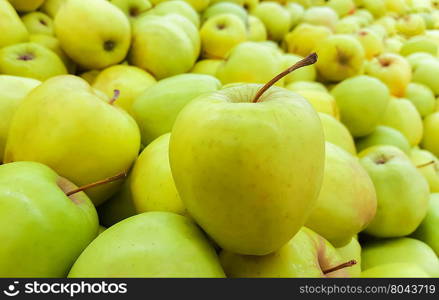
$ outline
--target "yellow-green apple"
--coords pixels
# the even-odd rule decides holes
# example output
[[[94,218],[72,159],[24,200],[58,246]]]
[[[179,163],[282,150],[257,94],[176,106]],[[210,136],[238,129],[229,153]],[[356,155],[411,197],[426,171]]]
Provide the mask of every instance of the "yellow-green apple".
[[[372,30],[366,28],[359,31],[358,31],[356,35],[358,39],[362,45],[365,52],[366,59],[371,59],[376,56],[382,53],[384,49],[383,42],[382,38],[376,33]]]
[[[245,23],[238,16],[228,13],[221,14],[210,17],[202,26],[200,32],[200,36],[202,48],[202,53],[204,57],[211,58],[222,59],[226,57],[231,50],[233,48],[247,39],[247,32]]]
[[[436,102],[436,98],[430,88],[424,85],[419,83],[413,82],[408,85],[406,89],[404,97],[412,102],[415,106],[421,116],[424,117],[434,112]]]
[[[245,23],[247,22],[248,18],[248,14],[247,12],[242,6],[232,2],[218,2],[208,7],[202,14],[202,21],[203,23],[208,19],[216,15],[223,14],[233,14],[240,18]]]
[[[399,33],[407,37],[410,37],[418,35],[423,35],[426,29],[426,25],[424,19],[420,16],[417,14],[409,14],[399,18],[396,24],[396,28],[398,32]]]
[[[45,0],[42,5],[40,9],[40,10],[48,15],[53,18],[55,17],[59,9],[67,0]]]
[[[151,15],[145,16],[138,20],[133,27],[133,38],[131,50],[129,55],[131,64],[135,65],[148,71],[154,75],[157,79],[160,79],[189,71],[193,66],[199,55],[200,47],[200,40],[197,28],[187,19],[179,15],[171,14],[164,16],[157,16]]]
[[[315,6],[317,7],[312,7],[308,9],[304,12],[303,17],[301,21],[304,23],[309,23],[309,24],[326,26],[332,30],[334,29],[336,24],[338,21],[338,15],[332,8],[324,6]]]
[[[371,13],[373,14],[375,18],[380,17],[386,13],[386,6],[385,1],[381,0],[363,0],[362,6],[366,9]]]
[[[392,37],[388,38],[385,38],[384,41],[384,51],[382,52],[399,54],[401,50],[404,43],[402,40],[396,37]]]
[[[336,11],[339,16],[342,17],[355,12],[356,6],[353,0],[329,0],[328,2],[328,6],[332,8],[335,12]]]
[[[96,210],[87,196],[82,192],[68,196],[65,194],[77,188],[74,184],[60,176],[47,166],[34,162],[17,162],[0,165],[0,188],[1,222],[0,237],[4,242],[0,250],[0,277],[65,277],[71,266],[82,251],[97,235],[99,225]]]
[[[361,277],[364,278],[427,278],[431,277],[421,267],[413,263],[401,262],[399,263],[387,263],[378,265],[370,268],[362,272]]]
[[[428,208],[429,187],[427,181],[418,171],[407,156],[399,149],[393,146],[383,145],[379,145],[368,148],[359,153],[360,161],[368,173],[374,184],[377,196],[378,208],[375,217],[366,229],[365,233],[378,237],[395,237],[404,236],[412,233],[419,225],[425,216]]]
[[[127,17],[130,21],[132,23],[133,23],[137,20],[143,16],[152,8],[152,3],[148,0],[109,0],[109,2],[118,7]]]
[[[291,73],[284,77],[284,84],[286,85],[293,82],[298,81],[314,81],[316,78],[316,71],[314,65],[310,65],[302,68],[292,73]],[[303,57],[296,55],[287,53],[282,56],[283,58],[283,68],[287,68],[292,65],[303,59]]]
[[[84,68],[89,69],[100,69],[118,63],[124,59],[129,49],[131,38],[131,33],[130,24],[126,16],[118,8],[107,1],[95,0],[69,0],[61,7],[56,15],[54,22],[55,33],[60,43],[62,48],[70,58]],[[111,19],[111,26],[108,24]]]
[[[438,44],[431,40],[432,39],[427,38],[424,36],[415,36],[406,41],[402,46],[402,47],[400,51],[401,55],[407,56],[414,53],[421,52],[429,53],[433,55],[434,56],[436,56],[438,52]]]
[[[53,20],[47,15],[41,12],[31,12],[21,17],[21,19],[30,34],[45,34],[52,35],[54,34],[53,25]]]
[[[385,34],[381,37],[384,37],[389,36],[387,37],[393,36],[397,34],[396,27],[396,20],[394,17],[390,16],[385,16],[380,18],[373,23],[375,26],[377,25],[381,26],[384,30],[383,34]]]
[[[190,72],[193,73],[215,76],[219,67],[224,61],[220,59],[202,59],[197,62],[191,70]]]
[[[28,12],[36,10],[43,4],[44,0],[8,0],[17,11],[22,12]]]
[[[400,131],[406,138],[410,145],[415,146],[419,144],[423,136],[423,124],[421,116],[417,110],[413,103],[406,99],[402,98],[398,99],[396,98],[392,98],[388,105],[386,110],[383,116],[380,123],[383,125],[391,127]]]
[[[8,46],[0,49],[0,73],[17,76],[28,77],[40,80],[44,80],[57,75],[67,74],[67,70],[63,62],[54,52],[39,44],[35,43],[21,43]]]
[[[420,267],[431,277],[439,277],[439,260],[434,251],[426,244],[416,239],[404,237],[384,240],[379,240],[367,243],[362,247],[362,267],[364,271],[370,268],[391,263],[411,263]]]
[[[17,13],[11,5],[7,0],[0,0],[0,31],[3,33],[0,37],[0,48],[10,45],[18,43],[25,42],[28,40],[28,32],[25,26],[21,21]]]
[[[147,89],[139,96],[135,99],[132,107],[134,116],[139,126],[141,132],[143,145],[146,145],[161,135],[170,132],[176,118],[182,109],[192,100],[203,94],[213,92],[220,88],[220,82],[213,76],[201,74],[192,74],[181,74],[164,79]]]
[[[319,75],[323,80],[330,81],[340,81],[353,76],[361,74],[363,71],[363,67],[365,59],[365,52],[360,42],[354,36],[339,34],[335,34],[321,41],[317,41],[319,45],[316,50],[319,57],[316,65]]]
[[[82,253],[73,266],[68,276],[72,278],[81,277],[202,277],[224,277],[224,273],[214,249],[196,224],[186,217],[167,212],[147,212],[126,219],[112,226],[99,235]]]
[[[150,74],[142,69],[134,66],[124,65],[114,65],[101,71],[95,79],[92,86],[97,89],[100,90],[106,94],[109,99],[114,95],[114,90],[120,90],[120,95],[115,104],[115,105],[120,107],[132,115],[132,106],[135,99],[141,95],[144,90],[156,83],[155,78]]]
[[[2,121],[0,124],[0,162],[2,161],[4,153],[6,142],[7,137],[12,118],[17,108],[21,102],[27,95],[29,92],[41,83],[40,81],[34,79],[14,76],[4,75],[0,75],[0,118]]]
[[[406,0],[386,0],[382,2],[385,2],[386,8],[388,13],[393,13],[397,15],[402,15],[406,14],[408,9],[408,5]]]
[[[161,136],[156,139],[145,148],[139,156],[133,168],[131,175],[131,188],[134,205],[138,213],[150,211],[166,211],[181,214],[185,214],[185,208],[180,198],[175,185],[170,168],[168,151],[169,147],[170,133]]]
[[[414,71],[421,62],[425,60],[435,60],[435,57],[432,55],[428,53],[424,52],[417,52],[412,54],[406,57],[407,60],[411,66],[412,70]]]
[[[413,72],[413,82],[421,83],[429,87],[434,93],[437,97],[439,94],[439,59],[435,58],[436,59],[421,59],[415,66]]]
[[[387,86],[377,79],[366,75],[362,75],[346,79],[334,87],[331,92],[335,99],[340,112],[341,121],[344,123],[354,137],[358,137],[367,135],[373,132],[376,127],[379,123],[387,108],[390,98],[390,94]]]
[[[320,26],[303,23],[297,26],[290,32],[284,36],[284,47],[287,52],[297,54],[303,56],[308,55],[313,52],[318,45],[332,34],[331,30],[324,26]]]
[[[437,157],[439,157],[439,111],[431,114],[425,118],[423,123],[424,125],[424,132],[421,143],[423,148],[433,153]]]
[[[249,17],[248,15],[247,36],[247,40],[252,41],[263,41],[267,40],[267,32],[264,23],[258,18],[254,16],[250,15]]]
[[[292,2],[288,2],[285,4],[285,8],[290,14],[290,28],[292,28],[299,24],[302,20],[305,10],[303,6],[298,3]]]
[[[220,65],[215,76],[224,84],[238,82],[261,83],[267,82],[281,71],[283,67],[282,55],[277,49],[267,45],[262,42],[245,42],[238,45],[232,49],[224,63]],[[277,83],[281,84],[282,80]]]
[[[292,239],[275,252],[263,256],[241,255],[225,250],[220,253],[220,260],[225,272],[228,277],[244,278],[249,277],[290,278],[301,277],[299,278],[314,277],[349,277],[347,267],[333,272],[325,273],[332,268],[340,265],[346,262],[332,245],[322,237],[304,226]]]
[[[326,142],[325,147],[325,164],[323,182],[317,202],[306,222],[305,226],[315,231],[326,239],[336,247],[342,247],[349,243],[353,237],[364,229],[371,221],[374,218],[377,206],[377,201],[374,186],[368,174],[363,168],[356,157],[336,145]]]
[[[97,76],[99,75],[100,71],[101,70],[89,70],[79,75],[80,77],[86,81],[91,85],[93,84]]]
[[[157,5],[152,9],[148,11],[148,14],[159,15],[161,16],[171,14],[177,14],[182,16],[186,18],[192,22],[197,28],[200,26],[200,18],[198,14],[195,10],[191,5],[184,1],[170,0],[172,1],[168,1],[162,2]]]
[[[268,38],[272,40],[278,41],[282,40],[285,34],[287,34],[290,28],[291,18],[289,11],[285,9],[285,7],[276,2],[266,1],[258,4],[250,13],[255,16],[259,18],[264,24],[268,34]]]
[[[343,123],[342,123],[332,116],[324,113],[318,113],[323,127],[324,132],[325,140],[333,144],[338,146],[353,155],[356,155],[356,150],[355,146],[354,141],[350,133]]]
[[[340,247],[336,249],[343,261],[348,261],[354,259],[356,262],[356,264],[348,268],[346,268],[346,272],[351,276],[348,277],[358,278],[356,277],[361,277],[361,251],[362,249],[357,237],[355,235],[348,244],[342,247]]]
[[[334,32],[337,34],[356,34],[361,28],[361,23],[362,19],[359,18],[354,16],[347,16],[338,21],[336,25],[335,24]]]
[[[339,110],[336,102],[334,98],[330,93],[321,91],[313,90],[300,90],[294,91],[298,94],[302,96],[309,102],[310,102],[314,109],[318,112],[325,113],[339,119]]]
[[[433,193],[439,193],[439,162],[438,158],[429,151],[417,148],[413,148],[410,153],[410,157],[412,161],[418,169],[428,182],[430,187],[430,191]]]
[[[199,13],[205,10],[209,5],[210,4],[214,2],[215,1],[209,0],[183,0],[188,3]],[[152,0],[153,4],[155,2],[161,2],[164,0]]]
[[[327,88],[321,83],[320,82],[310,81],[297,81],[289,84],[284,87],[286,88],[293,91],[308,90],[314,90],[324,92],[328,92]]]
[[[361,19],[361,24],[364,26],[366,26],[370,24],[374,21],[374,17],[372,13],[367,10],[363,8],[359,8],[361,9],[356,9],[354,13],[352,15],[357,17]],[[362,1],[364,0],[360,0],[358,1]],[[357,6],[358,8],[358,5]]]
[[[412,236],[422,241],[427,244],[435,251],[436,255],[439,255],[439,237],[438,233],[439,223],[439,193],[433,193],[430,195],[429,208],[426,216],[420,225]]]
[[[411,146],[405,136],[398,130],[391,127],[381,125],[376,127],[374,131],[368,135],[360,138],[356,140],[357,151],[362,151],[370,147],[378,145],[389,145],[397,147],[409,155]]]
[[[172,129],[169,154],[172,173],[179,194],[188,212],[222,249],[241,254],[262,255],[275,251],[292,238],[303,225],[316,202],[322,180],[324,160],[324,141],[323,130],[318,116],[310,104],[302,97],[288,90],[273,86],[274,81],[298,67],[313,63],[317,60],[314,54],[278,75],[266,85],[254,84],[240,84],[198,97],[181,111]]]
[[[83,185],[127,171],[137,156],[140,145],[140,135],[137,125],[130,115],[120,108],[113,105],[115,98],[109,99],[100,98],[87,82],[77,76],[65,75],[49,79],[32,91],[22,102],[16,112],[10,128],[5,151],[4,162],[23,161],[35,161],[43,163],[49,166],[62,176],[68,178],[76,184]],[[89,189],[87,193],[96,205],[102,203],[117,190],[118,184],[112,183],[106,185]]]

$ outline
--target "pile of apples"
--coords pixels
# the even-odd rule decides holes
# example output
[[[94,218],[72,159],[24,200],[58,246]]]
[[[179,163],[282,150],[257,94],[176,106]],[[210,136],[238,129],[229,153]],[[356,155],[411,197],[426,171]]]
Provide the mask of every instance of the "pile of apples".
[[[271,0],[0,0],[0,273],[0,277],[439,277],[439,0]]]

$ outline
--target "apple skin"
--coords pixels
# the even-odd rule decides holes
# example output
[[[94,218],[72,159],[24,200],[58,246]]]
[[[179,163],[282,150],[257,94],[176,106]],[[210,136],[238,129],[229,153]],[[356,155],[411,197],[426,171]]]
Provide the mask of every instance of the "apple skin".
[[[304,97],[313,107],[317,112],[325,113],[332,116],[337,119],[339,119],[339,110],[336,102],[334,98],[330,93],[314,90],[298,90],[295,92]]]
[[[366,59],[370,60],[371,59],[376,56],[381,54],[384,50],[384,47],[382,39],[379,35],[372,30],[370,29],[361,29],[357,34],[356,36],[362,45],[365,52]]]
[[[44,0],[8,0],[15,9],[20,12],[28,12],[36,10],[43,4]]]
[[[43,34],[52,35],[54,34],[53,27],[53,21],[50,17],[45,14],[41,12],[31,12],[21,17],[21,19],[23,23],[26,27],[29,33],[32,34],[40,33]]]
[[[364,278],[430,278],[430,276],[419,266],[413,263],[399,262],[401,263],[391,263],[379,265],[370,268],[362,272],[361,277]]]
[[[418,148],[413,148],[410,153],[410,157],[415,166],[418,166],[418,169],[428,182],[430,187],[430,191],[433,193],[439,193],[439,161],[437,157],[427,150],[423,150]],[[434,164],[428,164],[432,162]]]
[[[357,32],[361,30],[361,19],[354,16],[348,16],[343,18],[338,22],[337,23],[335,27],[334,33],[339,34],[346,34],[353,35],[357,33]]]
[[[303,23],[295,27],[291,32],[287,33],[284,37],[284,47],[286,50],[286,52],[304,56],[304,57],[312,53],[321,42],[333,34],[330,29],[324,26],[319,26]]]
[[[73,266],[68,277],[73,278],[101,277],[105,278],[116,277],[145,277],[149,278],[156,277],[160,278],[169,277],[224,277],[224,273],[214,250],[199,228],[188,218],[168,212],[148,212],[128,218],[112,226],[99,235],[82,253]]]
[[[284,77],[284,84],[286,85],[296,81],[315,81],[316,77],[316,70],[314,66],[314,65],[304,67],[300,68],[289,74]],[[285,69],[289,68],[290,67],[299,61],[303,59],[303,57],[297,55],[291,54],[284,54],[283,57],[283,64]]]
[[[256,41],[254,42],[262,41],[266,41],[267,39],[267,31],[263,22],[258,18],[254,16],[250,15],[248,18],[247,40],[250,41]]]
[[[197,29],[200,25],[200,18],[198,14],[195,10],[191,5],[184,1],[177,1],[174,0],[162,2],[157,5],[152,9],[147,11],[147,14],[150,14],[162,16],[170,14],[178,14],[186,18],[192,22]]]
[[[235,3],[231,2],[218,2],[208,7],[202,14],[202,21],[203,23],[210,18],[217,15],[222,14],[233,14],[240,18],[243,22],[247,22],[249,16],[248,15],[247,11],[241,6]]]
[[[209,75],[197,74],[182,74],[170,77],[160,81],[156,84],[147,89],[139,96],[135,100],[133,104],[133,113],[141,132],[143,145],[146,145],[161,135],[170,132],[177,116],[184,107],[193,99],[203,94],[213,92],[219,89],[221,85],[218,79]]]
[[[324,138],[320,120],[310,104],[302,97],[290,91],[273,86],[265,92],[257,103],[250,103],[262,85],[254,84],[241,84],[199,97],[184,108],[179,115],[172,130],[169,153],[172,173],[179,193],[188,212],[197,222],[218,244],[222,248],[239,254],[264,255],[279,249],[282,245],[292,238],[304,223],[316,201],[322,180],[324,160]]]
[[[428,53],[424,52],[418,52],[411,54],[406,57],[407,60],[410,64],[413,71],[414,71],[421,62],[425,60],[435,60],[435,57],[432,55]]]
[[[202,59],[197,62],[191,70],[190,72],[192,73],[199,74],[203,74],[208,75],[215,76],[219,67],[224,61],[220,59]]]
[[[77,188],[74,184],[61,177],[48,167],[39,163],[31,162],[17,162],[0,165],[0,185],[1,225],[0,236],[4,243],[0,250],[0,277],[63,277],[67,275],[70,267],[83,250],[94,238],[97,234],[98,228],[98,218],[95,208],[87,196],[82,192],[67,197],[64,193]]]
[[[285,7],[278,3],[269,1],[261,2],[249,13],[259,18],[264,24],[267,31],[268,38],[271,40],[278,41],[282,40],[285,34],[287,34],[290,28],[291,20],[291,16],[288,10],[285,9]]]
[[[363,0],[362,6],[365,8],[374,15],[375,18],[379,17],[385,14],[386,12],[386,6],[385,1],[381,0]]]
[[[295,81],[297,82],[293,82],[286,85],[285,88],[295,92],[303,90],[313,90],[323,92],[328,92],[327,88],[321,83],[320,82],[310,81]]]
[[[347,269],[343,269],[324,275],[322,269],[327,269],[341,264],[349,260],[344,261],[337,251],[329,242],[308,228],[302,227],[293,238],[278,250],[265,256],[240,255],[224,250],[220,254],[221,263],[227,276],[233,278],[250,278],[255,277],[264,278],[305,278],[310,277],[314,278],[323,277],[349,277]]]
[[[352,237],[350,242],[344,246],[336,249],[339,255],[341,256],[342,260],[346,262],[353,259],[357,262],[355,265],[348,268],[346,268],[346,272],[351,276],[348,277],[356,278],[361,277],[361,253],[362,249],[357,237],[355,236],[356,237]]]
[[[42,5],[41,7],[41,11],[45,13],[51,17],[54,18],[59,9],[67,0],[45,0]]]
[[[405,154],[399,149],[393,146],[379,146],[371,147],[359,153],[361,163],[368,173],[374,184],[378,202],[377,211],[375,217],[365,230],[366,233],[377,237],[395,237],[404,236],[412,233],[419,226],[426,214],[428,209],[429,187],[427,182]]]
[[[342,17],[352,13],[355,9],[356,7],[354,2],[352,1],[354,0],[329,0],[328,2],[328,6],[335,10],[340,17]]]
[[[8,46],[0,49],[0,73],[16,76],[27,77],[43,81],[51,77],[59,75],[66,74],[67,70],[62,61],[55,53],[47,48],[36,43],[21,43]]]
[[[413,75],[413,82],[421,83],[429,87],[437,97],[439,94],[439,59],[421,59],[414,68]]]
[[[342,247],[349,243],[353,236],[365,229],[375,216],[377,205],[376,195],[374,186],[368,174],[363,168],[356,157],[335,145],[326,142],[325,147],[325,153],[326,155],[323,182],[317,202],[306,222],[305,226],[315,231],[326,239],[336,247]]]
[[[109,2],[116,6],[125,14],[132,24],[137,20],[143,16],[149,11],[151,10],[152,6],[151,2],[148,0],[109,0]]]
[[[437,157],[439,157],[439,111],[435,112],[436,113],[431,114],[424,119],[424,133],[421,144],[423,148],[431,152]]]
[[[365,271],[373,267],[384,265],[391,263],[410,263],[415,264],[423,269],[431,277],[439,277],[439,262],[438,258],[432,249],[426,244],[416,239],[404,237],[402,238],[398,238],[374,241],[363,245],[362,258],[362,267]]]
[[[6,46],[28,41],[28,32],[25,26],[21,21],[17,13],[10,3],[6,0],[0,0],[0,13],[1,11],[0,20],[0,30],[2,34],[0,38],[0,49]]]
[[[434,112],[436,101],[436,99],[432,91],[426,86],[420,83],[412,82],[407,87],[404,97],[412,102],[415,106],[421,116],[424,117]]]
[[[439,223],[439,193],[433,193],[430,195],[429,208],[426,216],[420,225],[413,234],[413,237],[422,241],[427,244],[435,251],[436,255],[439,255],[439,237],[438,233]]]
[[[140,145],[140,134],[136,123],[124,110],[105,102],[109,99],[102,99],[91,89],[87,82],[78,77],[70,75],[64,75],[51,78],[33,90],[22,102],[16,112],[10,128],[5,151],[4,162],[21,161],[35,161],[43,163],[49,166],[62,176],[68,178],[80,186],[98,181],[127,171],[137,156]],[[96,205],[100,204],[115,192],[118,186],[116,182],[86,190],[88,195]]]
[[[435,56],[437,55],[438,51],[438,46],[435,42],[430,39],[423,36],[416,36],[411,38],[403,44],[400,53],[405,56],[415,53],[423,52],[424,53],[429,53]]]
[[[405,36],[410,37],[416,36],[425,34],[426,26],[424,19],[420,16],[416,14],[409,14],[398,19],[396,26],[397,32]]]
[[[374,131],[370,134],[364,137],[357,139],[356,144],[358,151],[361,151],[373,146],[378,145],[389,145],[397,147],[405,153],[409,155],[411,146],[405,136],[398,130],[391,127],[381,125],[376,127]]]
[[[6,75],[0,75],[0,118],[2,121],[0,124],[0,163],[3,158],[8,133],[13,116],[19,105],[31,90],[41,84],[41,82],[34,79],[14,76]]]
[[[319,113],[320,118],[324,132],[325,140],[343,149],[356,157],[356,149],[353,138],[347,128],[342,123],[332,116],[324,113]]]
[[[365,136],[373,132],[384,114],[390,101],[390,96],[389,89],[382,82],[375,78],[364,75],[360,75],[344,80],[333,88],[331,92],[335,99],[340,112],[341,121],[344,123],[354,137],[358,137]]]
[[[338,15],[332,8],[324,6],[318,6],[309,8],[305,11],[303,17],[302,22],[305,23],[322,26],[325,26],[332,30],[336,27],[335,26],[339,19]]]

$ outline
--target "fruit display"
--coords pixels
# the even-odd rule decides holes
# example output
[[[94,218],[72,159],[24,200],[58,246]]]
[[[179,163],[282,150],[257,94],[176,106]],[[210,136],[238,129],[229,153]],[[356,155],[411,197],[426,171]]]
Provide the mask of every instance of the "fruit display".
[[[0,0],[0,241],[0,277],[85,278],[149,277],[242,278],[246,277],[329,278],[439,277],[439,1],[429,0]]]

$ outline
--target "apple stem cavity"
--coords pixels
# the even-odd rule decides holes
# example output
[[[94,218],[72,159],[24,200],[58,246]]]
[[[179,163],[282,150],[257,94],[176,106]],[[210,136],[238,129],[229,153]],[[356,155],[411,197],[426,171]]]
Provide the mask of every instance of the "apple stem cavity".
[[[287,69],[276,76],[263,86],[257,93],[254,98],[252,102],[257,103],[262,95],[272,86],[278,81],[290,73],[297,69],[310,65],[314,64],[317,61],[318,57],[316,53],[312,53],[303,59],[299,61]]]
[[[99,181],[85,185],[73,190],[66,193],[66,196],[70,196],[79,192],[81,192],[90,188],[94,187],[108,183],[124,178],[128,175],[127,174],[126,172],[122,172],[122,173],[116,175]]]
[[[115,101],[119,98],[120,94],[120,90],[116,89],[112,92],[114,93],[112,98],[110,99],[109,104],[112,105],[113,105]]]
[[[347,262],[346,262],[334,267],[330,268],[326,270],[323,270],[323,274],[327,275],[326,274],[334,272],[348,267],[351,267],[357,264],[357,261],[355,260],[351,260]]]
[[[421,164],[416,166],[418,168],[422,168],[435,164],[435,161],[433,160],[431,161],[430,161],[426,163]]]

